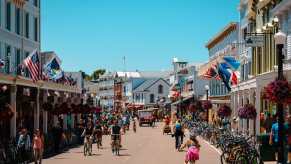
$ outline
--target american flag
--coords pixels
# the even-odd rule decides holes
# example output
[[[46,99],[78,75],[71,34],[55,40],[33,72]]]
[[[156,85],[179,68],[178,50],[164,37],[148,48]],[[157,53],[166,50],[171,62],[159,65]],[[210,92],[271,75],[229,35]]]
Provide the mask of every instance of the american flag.
[[[40,81],[40,62],[38,56],[37,50],[35,50],[24,60],[24,64],[28,69],[30,74],[33,81],[34,82],[38,81],[39,79]]]

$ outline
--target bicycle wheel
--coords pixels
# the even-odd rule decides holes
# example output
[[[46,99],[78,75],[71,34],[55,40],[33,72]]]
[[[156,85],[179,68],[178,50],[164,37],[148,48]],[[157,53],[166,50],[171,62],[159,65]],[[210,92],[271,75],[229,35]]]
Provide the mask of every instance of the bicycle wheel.
[[[235,164],[249,164],[248,157],[244,155],[238,155],[237,157],[236,155]]]
[[[263,164],[263,162],[259,156],[258,154],[252,154],[249,161],[250,161],[251,164]]]
[[[220,156],[221,164],[227,164],[227,160],[226,153],[223,152]]]

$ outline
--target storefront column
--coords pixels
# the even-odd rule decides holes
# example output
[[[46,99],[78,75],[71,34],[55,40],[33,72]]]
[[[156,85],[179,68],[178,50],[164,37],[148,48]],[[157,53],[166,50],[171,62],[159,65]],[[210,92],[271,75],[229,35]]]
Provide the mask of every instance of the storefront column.
[[[63,130],[67,130],[67,125],[68,119],[67,121],[68,117],[67,114],[63,114]]]
[[[44,110],[43,111],[43,131],[46,135],[47,131],[48,117],[48,112]],[[47,91],[45,91],[45,93],[43,95],[43,102],[47,102]]]
[[[16,104],[17,100],[16,95],[17,97],[17,86],[15,85],[16,86],[11,86],[10,97],[11,95],[10,100],[11,102],[10,103],[12,108],[14,112],[14,114],[12,118],[11,117],[10,126],[10,135],[12,138],[16,137],[17,131],[16,126],[17,110],[17,106]]]
[[[34,112],[34,129],[38,129],[39,127],[39,122],[40,108],[40,90],[41,89],[37,88],[37,92],[36,103],[36,108]]]
[[[56,126],[57,126],[58,122],[59,122],[58,117],[59,116],[55,115],[53,117],[53,125]],[[53,98],[54,96],[54,102],[53,103],[55,107],[55,103],[56,104],[58,100],[58,96],[54,95]]]
[[[240,90],[239,92],[238,90],[237,95],[237,105],[236,103],[238,109],[239,107],[240,109],[241,99]],[[243,130],[243,126],[242,121],[243,120],[239,119],[238,126],[239,131],[241,132]]]
[[[257,136],[260,132],[260,116],[261,102],[260,104],[261,98],[261,88],[257,86],[256,91],[255,89],[256,94],[255,101],[256,99],[256,103],[255,105],[257,112],[258,117],[256,117],[256,134]]]
[[[74,129],[75,121],[75,114],[71,114],[71,129]]]

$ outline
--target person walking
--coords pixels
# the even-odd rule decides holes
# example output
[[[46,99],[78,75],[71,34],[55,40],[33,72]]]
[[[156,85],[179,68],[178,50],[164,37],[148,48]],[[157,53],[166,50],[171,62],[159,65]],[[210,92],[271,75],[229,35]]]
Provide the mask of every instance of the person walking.
[[[18,150],[20,155],[21,161],[22,163],[27,164],[30,159],[30,155],[29,155],[31,148],[31,142],[30,137],[28,133],[26,128],[23,128],[21,131],[17,145]]]
[[[180,146],[183,142],[183,136],[184,134],[182,128],[181,121],[179,120],[178,119],[174,127],[174,132],[175,142],[175,146],[176,150],[179,150]]]
[[[36,129],[33,139],[33,146],[34,162],[36,164],[41,164],[42,160],[42,157],[44,144],[43,135],[42,137],[41,133],[39,129]]]
[[[53,129],[54,143],[54,147],[55,153],[59,153],[60,145],[62,138],[63,131],[60,125],[60,123],[58,123]]]

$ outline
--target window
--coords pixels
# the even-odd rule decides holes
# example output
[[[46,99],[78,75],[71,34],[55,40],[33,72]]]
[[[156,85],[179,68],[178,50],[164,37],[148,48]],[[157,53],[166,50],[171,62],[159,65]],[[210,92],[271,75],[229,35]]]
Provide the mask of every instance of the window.
[[[6,60],[5,65],[5,73],[9,74],[10,72],[10,62],[11,48],[8,44],[6,47],[5,58],[5,62]]]
[[[155,98],[154,94],[150,94],[150,103],[154,103],[154,98]]]
[[[7,2],[6,7],[6,29],[10,31],[11,29],[11,3],[9,2]]]
[[[34,41],[38,41],[38,19],[36,18],[34,18]]]
[[[15,31],[19,36],[20,34],[20,18],[21,20],[20,15],[20,8],[16,8],[15,13],[15,25],[16,29],[15,27]]]
[[[35,7],[38,7],[38,0],[34,0],[33,3]]]
[[[28,38],[29,38],[29,13],[26,13],[25,16],[25,37]]]
[[[159,94],[163,94],[163,87],[164,86],[160,85],[158,87],[158,92]]]
[[[16,49],[16,53],[15,56],[16,54],[15,60],[16,58],[16,63],[15,67],[17,68],[17,74],[20,75],[21,74],[20,61],[21,63],[20,59],[21,61],[20,56],[21,56],[20,49]]]

